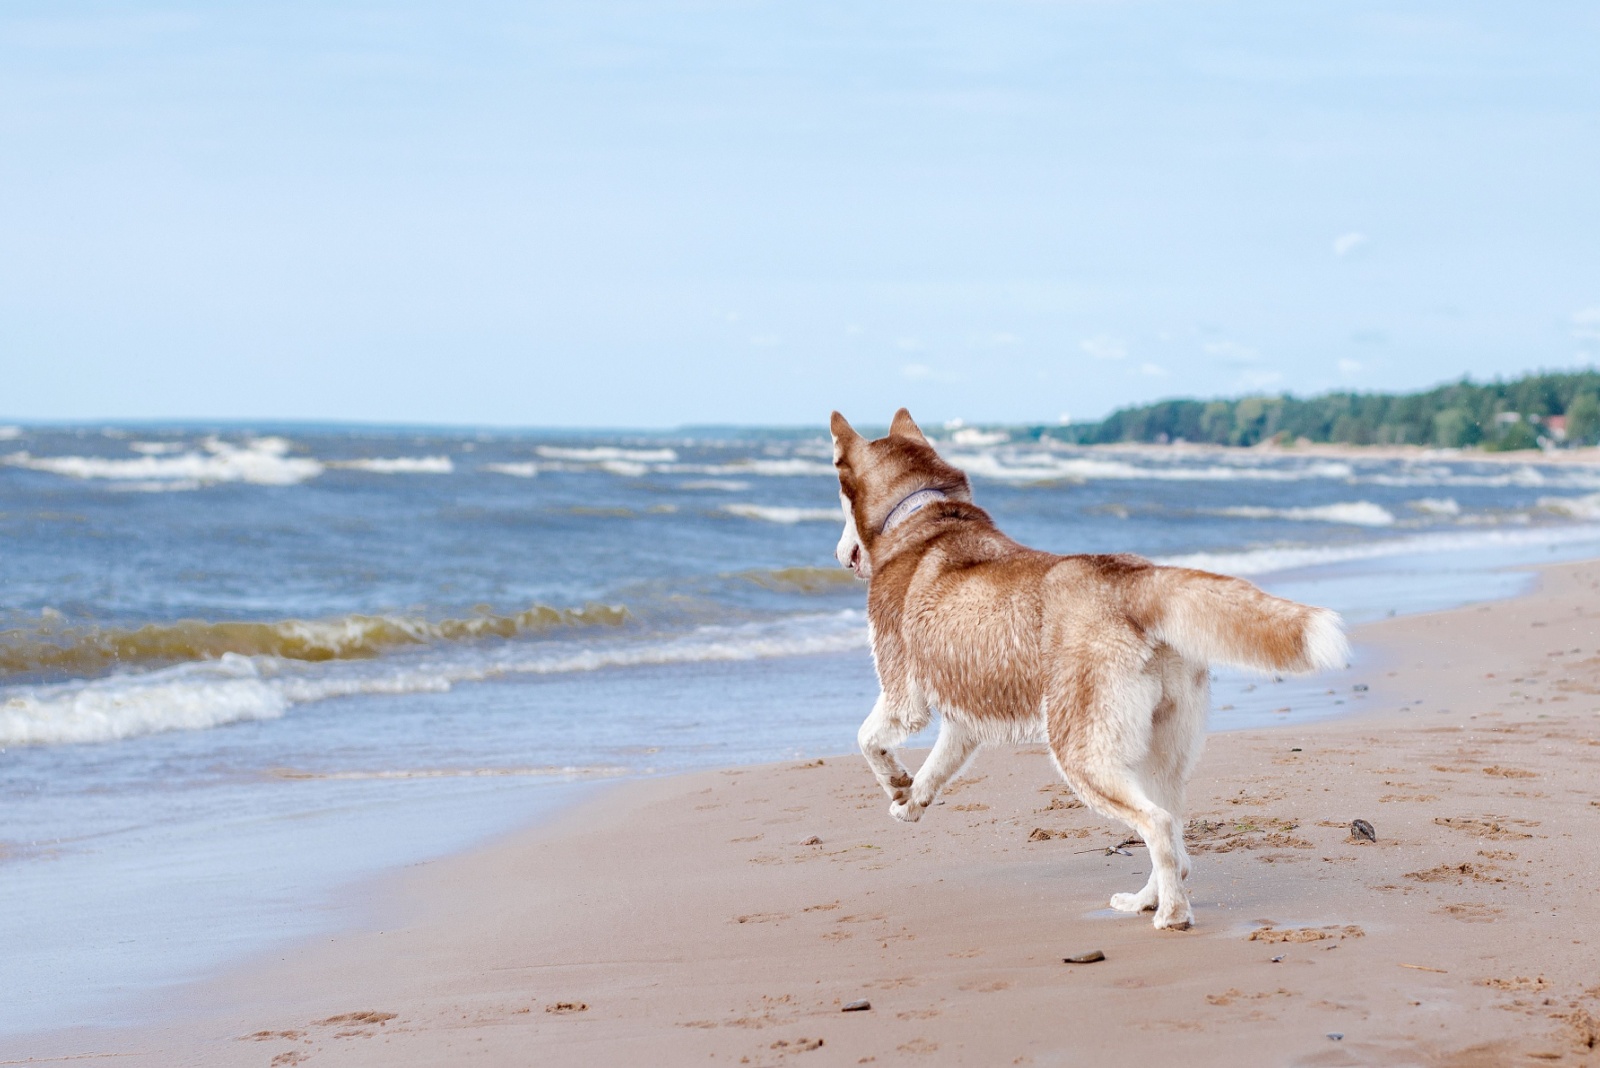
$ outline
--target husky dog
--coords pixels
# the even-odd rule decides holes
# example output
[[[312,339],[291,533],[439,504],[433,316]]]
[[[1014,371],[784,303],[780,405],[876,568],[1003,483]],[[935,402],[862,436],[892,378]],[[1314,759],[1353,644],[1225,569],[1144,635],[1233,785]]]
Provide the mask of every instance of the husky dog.
[[[900,409],[884,439],[867,440],[836,411],[830,420],[844,519],[836,559],[868,583],[869,632],[881,693],[858,735],[861,750],[891,802],[890,816],[914,823],[981,744],[1046,741],[1064,779],[1088,808],[1132,827],[1149,847],[1152,873],[1141,891],[1113,895],[1110,907],[1133,914],[1153,909],[1155,928],[1186,929],[1194,920],[1184,883],[1190,870],[1182,823],[1186,785],[1200,752],[1209,702],[1209,664],[1216,662],[1268,671],[1305,672],[1345,666],[1349,650],[1337,614],[1265,594],[1247,581],[1191,569],[1159,566],[1135,555],[1058,555],[1026,548],[1004,535],[985,511],[974,505],[967,476],[940,458],[905,409]],[[942,715],[937,743],[913,779],[896,756],[895,747],[928,724],[934,705]]]

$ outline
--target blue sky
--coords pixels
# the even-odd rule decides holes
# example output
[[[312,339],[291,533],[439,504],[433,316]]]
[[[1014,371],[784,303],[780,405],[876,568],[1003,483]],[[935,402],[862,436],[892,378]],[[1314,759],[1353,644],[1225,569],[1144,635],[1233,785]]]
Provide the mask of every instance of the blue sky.
[[[969,3],[286,3],[102,4],[11,2],[0,13],[0,419],[297,418],[533,425],[663,426],[697,422],[818,423],[836,406],[867,422],[904,403],[928,420],[1053,421],[1165,396],[1419,387],[1466,373],[1483,377],[1600,359],[1600,9],[1593,4]]]

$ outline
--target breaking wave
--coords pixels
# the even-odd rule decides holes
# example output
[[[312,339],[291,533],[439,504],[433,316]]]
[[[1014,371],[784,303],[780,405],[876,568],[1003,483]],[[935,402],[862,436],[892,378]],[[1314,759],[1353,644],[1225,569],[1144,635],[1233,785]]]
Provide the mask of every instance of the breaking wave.
[[[98,674],[116,666],[217,659],[230,655],[263,656],[310,662],[371,658],[398,647],[516,636],[570,626],[617,625],[629,618],[626,608],[592,604],[578,610],[538,606],[510,615],[484,614],[467,618],[438,620],[392,615],[352,615],[325,621],[234,622],[184,621],[131,628],[59,626],[48,620],[41,628],[0,631],[0,676],[43,673]]]
[[[1373,527],[1392,526],[1397,518],[1387,509],[1373,502],[1363,500],[1306,507],[1276,508],[1257,506],[1240,506],[1218,509],[1215,514],[1246,518],[1271,518],[1301,521],[1314,521]]]
[[[839,567],[824,568],[812,567],[791,567],[778,569],[752,570],[738,573],[738,577],[744,579],[764,588],[780,592],[816,593],[842,589],[855,586],[860,582],[852,571]]]
[[[265,485],[293,485],[321,475],[325,467],[318,459],[288,456],[290,443],[279,437],[264,437],[239,446],[211,437],[202,442],[202,451],[193,450],[173,455],[146,453],[135,458],[121,459],[77,456],[35,457],[25,452],[5,457],[5,462],[15,466],[76,478],[152,483],[162,482],[200,484],[238,482]]]
[[[1342,562],[1429,553],[1469,551],[1477,549],[1539,547],[1600,541],[1600,530],[1592,526],[1572,526],[1511,530],[1483,530],[1471,532],[1442,532],[1331,546],[1280,546],[1228,552],[1204,552],[1154,558],[1157,563],[1236,575],[1258,575]]]
[[[720,508],[722,512],[739,517],[787,525],[803,522],[828,522],[841,521],[841,512],[837,509],[823,509],[738,503],[725,505]]]
[[[326,467],[347,469],[384,474],[448,474],[454,472],[454,464],[448,456],[427,456],[419,457],[376,458],[326,462]]]
[[[732,626],[705,626],[676,637],[584,643],[560,642],[503,646],[407,660],[392,658],[362,663],[305,664],[276,657],[227,653],[217,660],[179,665],[140,674],[116,675],[101,679],[0,689],[0,746],[100,742],[171,730],[202,729],[234,723],[278,718],[295,705],[354,695],[446,692],[457,684],[507,676],[576,673],[620,667],[787,657],[854,650],[866,646],[865,615],[857,610]]]
[[[1588,520],[1600,520],[1600,493],[1573,498],[1555,497],[1544,497],[1539,499],[1537,503],[1540,508],[1574,518]]]
[[[1002,450],[985,452],[950,452],[946,459],[970,474],[995,480],[1028,482],[1118,480],[1195,481],[1297,481],[1311,478],[1349,480],[1356,472],[1349,463],[1324,461],[1288,466],[1212,464],[1208,465],[1168,464],[1148,465],[1116,459],[1061,454],[1043,451]]]

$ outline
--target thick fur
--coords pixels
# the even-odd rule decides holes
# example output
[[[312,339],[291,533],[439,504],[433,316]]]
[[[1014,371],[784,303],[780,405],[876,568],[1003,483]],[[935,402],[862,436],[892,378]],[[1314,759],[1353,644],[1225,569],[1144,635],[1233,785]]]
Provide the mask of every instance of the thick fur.
[[[966,475],[940,458],[903,408],[885,438],[868,441],[835,411],[832,429],[845,523],[837,551],[839,562],[869,581],[867,618],[882,693],[858,734],[862,752],[891,801],[891,816],[915,822],[981,744],[1045,741],[1066,781],[1088,808],[1133,827],[1148,846],[1153,869],[1142,891],[1112,897],[1111,907],[1132,913],[1154,908],[1156,928],[1187,928],[1194,919],[1184,884],[1190,869],[1182,835],[1185,789],[1202,746],[1209,701],[1209,664],[1222,663],[1266,671],[1307,672],[1343,666],[1349,653],[1337,614],[1268,595],[1244,580],[1190,569],[1157,566],[1135,555],[1057,555],[1026,548],[1004,535],[973,499]],[[936,706],[942,717],[936,745],[913,779],[894,753],[904,739],[927,725]],[[888,529],[882,527],[898,503],[923,488],[945,494]]]

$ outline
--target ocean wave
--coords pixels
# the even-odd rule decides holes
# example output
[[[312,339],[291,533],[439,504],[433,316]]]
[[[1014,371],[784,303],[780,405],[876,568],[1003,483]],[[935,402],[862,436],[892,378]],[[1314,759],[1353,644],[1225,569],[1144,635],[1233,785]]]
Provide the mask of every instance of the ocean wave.
[[[1356,472],[1350,464],[1336,461],[1320,461],[1292,466],[1221,464],[1194,466],[1183,464],[1139,464],[1124,460],[1061,454],[1053,451],[997,450],[981,452],[951,452],[945,457],[949,462],[978,477],[1013,482],[1142,480],[1169,481],[1297,481],[1309,479],[1352,479]]]
[[[1462,510],[1458,502],[1453,498],[1422,498],[1406,502],[1409,507],[1424,514],[1451,517],[1459,516]]]
[[[1589,520],[1600,520],[1600,493],[1573,498],[1557,497],[1542,497],[1537,501],[1538,508],[1575,518]]]
[[[318,459],[287,456],[291,444],[279,437],[258,438],[239,446],[211,437],[202,442],[203,451],[190,451],[175,455],[144,455],[131,459],[76,456],[36,457],[24,452],[5,457],[6,464],[80,479],[140,482],[189,482],[205,484],[241,482],[262,485],[293,485],[321,475],[325,467]]]
[[[1504,472],[1488,473],[1452,470],[1448,468],[1410,469],[1398,474],[1378,473],[1363,477],[1362,481],[1377,485],[1399,487],[1559,488],[1600,489],[1600,471],[1593,467],[1572,465],[1542,471],[1530,466],[1522,466]]]
[[[539,456],[551,459],[585,463],[603,464],[607,462],[622,461],[636,464],[671,463],[678,461],[678,453],[672,448],[639,449],[606,446],[581,448],[573,447],[539,446],[534,450]]]
[[[389,474],[448,474],[454,472],[454,464],[448,456],[426,456],[420,457],[375,458],[325,462],[327,467],[356,470],[372,473]]]
[[[755,458],[743,459],[717,464],[676,464],[666,465],[656,468],[663,473],[741,477],[791,477],[836,476],[837,472],[832,464],[797,457],[793,458]]]
[[[838,567],[824,568],[798,566],[788,568],[751,570],[737,573],[737,577],[773,591],[811,593],[831,591],[856,586],[860,581],[851,570]]]
[[[0,426],[0,441],[5,441],[14,440],[21,437],[23,433],[23,429],[18,426],[8,425]]]
[[[1366,542],[1326,546],[1282,546],[1233,551],[1192,553],[1154,558],[1156,563],[1235,575],[1260,575],[1334,563],[1408,555],[1467,551],[1492,548],[1525,548],[1600,541],[1600,528],[1585,525],[1511,530],[1489,530],[1469,532],[1440,532]]]
[[[1362,500],[1307,507],[1276,508],[1256,506],[1241,506],[1218,509],[1214,514],[1247,518],[1270,518],[1300,521],[1312,521],[1374,527],[1394,525],[1396,518],[1389,510],[1373,502]]]
[[[116,666],[214,659],[229,655],[264,656],[308,662],[372,658],[397,647],[512,637],[569,626],[617,625],[629,618],[626,608],[592,604],[578,610],[535,606],[520,613],[437,620],[395,615],[352,615],[324,621],[288,620],[275,622],[183,621],[130,628],[63,626],[53,617],[34,629],[16,628],[0,633],[0,676],[41,673],[96,674]]]
[[[198,730],[244,721],[278,718],[290,707],[290,700],[264,680],[251,659],[231,655],[216,664],[188,664],[138,677],[117,676],[106,679],[0,691],[0,746],[99,742],[171,730]]]
[[[216,661],[182,664],[150,672],[47,685],[0,688],[0,746],[100,742],[171,730],[210,728],[245,721],[278,719],[292,706],[348,696],[447,692],[455,685],[513,675],[543,675],[588,672],[611,668],[773,658],[848,651],[866,647],[865,615],[857,610],[751,624],[707,626],[673,637],[579,643],[558,641],[404,660],[390,658],[362,663],[307,664],[270,656],[226,654]]]
[[[724,505],[720,509],[723,513],[745,518],[787,525],[803,522],[829,522],[842,521],[842,513],[837,509],[821,509],[784,506],[770,506],[740,503]]]
[[[686,481],[679,484],[680,489],[693,491],[714,490],[729,492],[742,492],[750,488],[750,482],[728,479],[703,479]]]
[[[482,470],[498,473],[520,478],[536,478],[540,471],[540,465],[534,462],[499,463],[490,463],[482,465]]]

